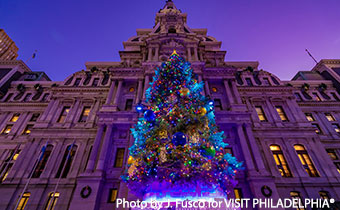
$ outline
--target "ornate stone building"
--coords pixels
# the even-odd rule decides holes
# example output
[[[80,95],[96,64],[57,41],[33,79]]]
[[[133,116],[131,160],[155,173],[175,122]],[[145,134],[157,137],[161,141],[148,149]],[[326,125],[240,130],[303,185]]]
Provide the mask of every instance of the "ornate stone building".
[[[18,53],[18,48],[14,42],[6,33],[3,29],[0,29],[0,60],[15,60],[18,56],[17,51]]]
[[[21,61],[0,61],[0,72],[6,72],[0,81],[3,94],[0,100],[0,168],[1,172],[0,199],[0,209],[12,210],[18,202],[18,209],[32,210],[52,208],[56,210],[69,209],[115,209],[114,198],[136,199],[119,179],[128,158],[128,148],[134,141],[129,130],[137,121],[138,115],[134,110],[135,105],[144,99],[155,68],[168,58],[174,49],[192,64],[194,71],[205,84],[204,94],[208,95],[215,100],[216,119],[220,129],[224,131],[230,144],[229,151],[244,163],[246,169],[237,176],[239,183],[234,192],[233,197],[284,198],[292,197],[311,198],[330,197],[340,200],[340,60],[322,60],[310,71],[300,72],[290,81],[282,81],[274,75],[266,71],[258,69],[258,62],[224,62],[226,52],[220,49],[222,43],[207,34],[207,29],[192,29],[187,24],[187,15],[178,10],[172,1],[168,0],[164,8],[157,13],[155,26],[151,29],[137,29],[137,35],[124,42],[124,50],[120,52],[121,62],[86,62],[86,69],[76,72],[61,82],[53,82],[42,72],[33,72]],[[58,193],[51,195],[55,188]],[[42,156],[42,148],[46,148]]]

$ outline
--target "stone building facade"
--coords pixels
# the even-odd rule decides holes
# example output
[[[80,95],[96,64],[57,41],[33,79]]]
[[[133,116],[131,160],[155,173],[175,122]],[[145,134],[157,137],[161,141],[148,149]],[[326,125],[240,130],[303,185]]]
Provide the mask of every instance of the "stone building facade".
[[[17,51],[18,53],[18,48],[15,43],[7,34],[3,29],[0,29],[0,60],[15,60],[18,56]]]
[[[215,100],[216,121],[227,137],[229,149],[240,161],[244,161],[245,170],[238,174],[239,183],[234,192],[233,197],[284,198],[292,197],[311,198],[329,197],[340,201],[340,60],[322,60],[310,71],[299,72],[291,81],[282,81],[274,75],[266,71],[258,69],[258,62],[225,62],[226,51],[221,50],[221,43],[207,34],[207,29],[192,29],[187,24],[187,15],[178,10],[172,1],[168,0],[165,6],[156,15],[155,26],[151,29],[137,29],[137,35],[124,42],[124,50],[119,52],[122,61],[116,62],[86,62],[86,69],[74,73],[63,81],[58,82],[52,81],[42,72],[33,72],[21,61],[0,61],[0,72],[6,72],[0,81],[4,84],[0,101],[0,168],[1,172],[0,199],[0,209],[12,210],[19,202],[19,209],[31,210],[46,209],[53,206],[55,210],[70,209],[84,209],[94,210],[115,208],[114,198],[136,199],[119,179],[128,158],[128,148],[134,142],[129,129],[136,123],[138,115],[134,110],[136,104],[144,100],[145,94],[154,73],[154,69],[167,59],[174,50],[192,64],[194,71],[205,84],[204,93]],[[50,195],[56,188],[58,193]],[[42,148],[46,148],[42,156]],[[25,188],[25,193],[19,198]]]

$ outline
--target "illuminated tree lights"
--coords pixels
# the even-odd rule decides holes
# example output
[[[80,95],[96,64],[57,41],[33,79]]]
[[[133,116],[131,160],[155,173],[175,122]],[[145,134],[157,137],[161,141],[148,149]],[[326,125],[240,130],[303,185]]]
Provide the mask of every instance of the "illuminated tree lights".
[[[194,189],[207,189],[211,191],[222,192],[227,196],[236,183],[235,174],[242,169],[242,163],[237,161],[235,157],[225,152],[225,148],[229,145],[224,142],[224,133],[220,132],[215,122],[214,107],[214,102],[201,94],[203,87],[203,82],[199,83],[197,75],[193,74],[190,64],[174,52],[167,61],[157,68],[151,87],[147,89],[145,105],[138,104],[136,111],[144,113],[135,126],[131,129],[135,142],[130,148],[130,154],[127,168],[122,178],[133,193],[142,197],[151,193],[157,193],[158,197],[169,196],[168,192],[190,192]]]

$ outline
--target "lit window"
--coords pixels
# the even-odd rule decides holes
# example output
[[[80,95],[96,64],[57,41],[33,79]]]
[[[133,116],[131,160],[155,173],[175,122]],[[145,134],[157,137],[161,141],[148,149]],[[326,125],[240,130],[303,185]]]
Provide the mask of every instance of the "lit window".
[[[117,198],[118,190],[117,188],[112,188],[111,190],[110,188],[109,195],[108,203],[114,203],[115,202]]]
[[[66,117],[67,117],[68,112],[69,114],[70,108],[69,106],[64,106],[66,107],[63,107],[62,111],[58,120],[58,123],[63,123],[64,122]]]
[[[316,100],[317,101],[321,101],[321,99],[317,93],[312,93]]]
[[[66,148],[66,149],[62,160],[56,175],[56,178],[59,178],[61,175],[61,178],[66,178],[68,174],[69,170],[70,171],[73,160],[74,159],[77,148],[77,146],[75,145],[71,145]]]
[[[322,132],[318,124],[314,124],[313,122],[312,126],[314,127],[316,134],[322,134]]]
[[[279,171],[280,171],[282,177],[292,177],[291,173],[286,160],[280,147],[281,146],[275,145],[270,145],[270,150],[271,150],[275,161]]]
[[[49,192],[48,200],[46,205],[45,210],[54,210],[54,209],[59,198],[60,194],[59,192],[53,193],[55,192],[51,192],[50,194]]]
[[[17,122],[18,119],[20,115],[21,114],[18,113],[14,114],[10,120],[10,122]]]
[[[45,168],[47,162],[53,149],[53,145],[47,145],[47,146],[42,157],[39,161],[32,176],[32,178],[39,178]]]
[[[127,99],[126,102],[125,106],[125,110],[128,111],[132,110],[133,100],[134,99]]]
[[[217,88],[215,87],[213,87],[212,90],[215,94],[217,92]]]
[[[302,200],[300,193],[301,192],[295,191],[294,191],[290,192],[290,194],[291,198],[301,200],[301,203],[303,203]],[[297,208],[297,210],[303,210],[306,208]]]
[[[17,159],[19,155],[21,150],[19,150],[15,149],[10,151],[2,166],[0,172],[1,177],[0,178],[0,182],[2,182],[7,178],[8,174],[9,173],[11,169],[14,164],[14,163]]]
[[[334,127],[335,133],[336,131],[339,135],[340,133],[340,128],[338,124],[334,123],[332,125],[333,129]]]
[[[132,86],[130,89],[129,87],[129,92],[131,92],[131,93],[135,91],[135,90]]]
[[[247,78],[245,79],[248,86],[253,86],[252,80],[249,78]]]
[[[30,93],[26,94],[26,95],[23,100],[25,102],[27,102],[30,98],[32,94]]]
[[[91,109],[92,108],[87,106],[85,107],[84,107],[80,117],[79,122],[86,122],[87,119],[90,113]]]
[[[26,135],[30,134],[33,127],[33,125],[27,125],[25,129],[22,134],[25,135]]]
[[[95,78],[93,81],[92,85],[93,87],[97,87],[99,82],[99,78]]]
[[[115,162],[114,167],[120,168],[123,167],[124,158],[125,148],[118,148],[116,154]]]
[[[331,158],[333,160],[338,160],[339,159],[336,153],[335,149],[328,149],[326,150],[328,154]]]
[[[305,147],[301,145],[294,145],[294,149],[295,149],[302,164],[306,171],[309,175],[311,177],[319,177],[319,175],[306,150],[305,151]]]
[[[328,121],[335,121],[335,119],[331,113],[325,113],[325,117],[326,117]]]
[[[330,199],[329,193],[326,191],[319,191],[319,196],[320,194],[321,199],[326,200]]]
[[[310,113],[305,113],[305,115],[308,121],[312,122],[315,121],[315,120],[312,114]]]
[[[267,120],[267,119],[261,106],[257,106],[255,107],[259,120],[262,122],[266,122]]]
[[[234,188],[235,199],[242,199],[243,197],[242,189],[240,188]]]
[[[1,133],[4,134],[9,134],[13,126],[14,125],[6,125],[6,126],[2,131]]]
[[[284,111],[282,106],[276,106],[276,110],[278,114],[279,115],[281,120],[284,122],[288,121],[288,119]]]
[[[32,114],[32,116],[30,120],[30,122],[36,122],[40,115],[39,113],[36,113]]]
[[[214,104],[215,110],[220,111],[218,110],[223,110],[221,100],[219,99],[214,99]]]
[[[76,78],[75,82],[73,86],[78,87],[80,85],[81,79],[82,78]]]
[[[270,83],[268,78],[263,78],[263,82],[265,86],[270,86]]]
[[[19,202],[18,206],[16,210],[24,210],[26,206],[29,199],[31,193],[27,192],[25,192],[21,198]]]
[[[297,101],[303,101],[301,95],[298,93],[294,93],[295,96]]]

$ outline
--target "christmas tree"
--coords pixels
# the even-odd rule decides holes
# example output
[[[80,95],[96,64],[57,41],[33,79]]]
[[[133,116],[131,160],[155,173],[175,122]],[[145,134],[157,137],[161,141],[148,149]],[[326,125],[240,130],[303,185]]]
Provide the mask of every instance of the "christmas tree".
[[[215,121],[214,108],[214,101],[202,94],[203,82],[199,83],[197,77],[188,63],[174,51],[170,58],[157,69],[151,86],[146,92],[146,98],[145,105],[139,104],[135,109],[143,115],[132,130],[132,134],[135,140],[134,144],[130,148],[130,154],[126,171],[122,178],[133,193],[141,197],[149,196],[155,194],[159,197],[169,196],[173,193],[181,194],[185,197],[187,193],[197,196],[195,189],[208,189],[208,192],[223,192],[225,198],[236,183],[235,174],[242,168],[242,163],[238,162],[231,154],[224,152],[227,145],[224,141],[224,133],[219,131]]]

